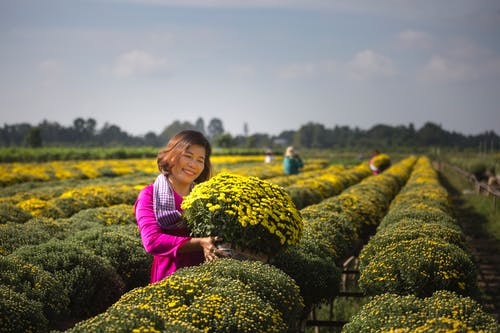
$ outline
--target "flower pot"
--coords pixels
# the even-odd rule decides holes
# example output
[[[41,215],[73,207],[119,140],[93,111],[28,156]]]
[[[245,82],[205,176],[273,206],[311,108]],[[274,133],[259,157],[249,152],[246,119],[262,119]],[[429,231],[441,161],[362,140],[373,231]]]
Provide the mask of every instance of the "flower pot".
[[[230,243],[224,242],[226,243],[220,243],[216,245],[219,252],[221,252],[231,258],[238,260],[243,260],[260,261],[266,263],[268,262],[269,258],[267,255],[261,253],[253,252],[249,250],[243,250],[235,247]]]

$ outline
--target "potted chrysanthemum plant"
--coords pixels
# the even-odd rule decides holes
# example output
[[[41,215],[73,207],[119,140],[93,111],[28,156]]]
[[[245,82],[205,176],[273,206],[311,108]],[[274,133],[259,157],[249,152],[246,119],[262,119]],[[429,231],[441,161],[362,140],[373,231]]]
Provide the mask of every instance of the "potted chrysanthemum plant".
[[[301,238],[303,226],[302,217],[287,192],[282,187],[260,179],[256,177],[249,177],[227,173],[220,173],[208,180],[195,186],[189,195],[185,197],[182,203],[183,216],[189,227],[192,236],[199,237],[216,236],[222,238],[223,242],[230,245],[233,257],[254,255],[256,259],[264,261],[289,245],[297,245]]]

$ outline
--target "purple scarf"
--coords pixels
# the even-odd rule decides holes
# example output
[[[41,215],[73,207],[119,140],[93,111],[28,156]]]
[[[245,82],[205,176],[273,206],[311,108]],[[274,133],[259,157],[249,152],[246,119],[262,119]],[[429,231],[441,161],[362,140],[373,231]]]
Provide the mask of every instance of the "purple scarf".
[[[169,183],[166,175],[160,174],[156,179],[154,183],[153,196],[153,206],[156,219],[161,228],[165,230],[169,230],[185,228],[186,224],[182,217],[181,212],[177,211],[175,205],[174,191]]]

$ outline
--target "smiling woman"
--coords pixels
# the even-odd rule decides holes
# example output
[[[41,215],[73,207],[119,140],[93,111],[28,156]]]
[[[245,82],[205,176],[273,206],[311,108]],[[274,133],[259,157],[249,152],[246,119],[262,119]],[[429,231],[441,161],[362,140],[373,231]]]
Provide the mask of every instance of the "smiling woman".
[[[218,256],[215,244],[217,237],[206,237],[194,238],[190,237],[186,224],[182,218],[181,204],[184,197],[190,193],[195,184],[208,180],[211,176],[211,164],[210,160],[211,150],[210,144],[201,132],[186,130],[175,135],[168,143],[165,148],[158,153],[157,161],[158,167],[161,173],[153,184],[148,185],[140,192],[135,205],[135,213],[143,244],[146,251],[154,256],[151,272],[151,283],[158,281],[175,272],[178,268],[197,265],[205,261],[215,260]]]

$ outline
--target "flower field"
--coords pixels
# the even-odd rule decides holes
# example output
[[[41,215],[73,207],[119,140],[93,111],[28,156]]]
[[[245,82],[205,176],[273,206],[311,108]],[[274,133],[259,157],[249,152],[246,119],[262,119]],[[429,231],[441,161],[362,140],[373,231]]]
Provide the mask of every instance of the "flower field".
[[[409,156],[398,161],[380,175],[372,176],[366,161],[354,166],[333,165],[324,160],[306,160],[306,169],[299,175],[283,176],[279,158],[267,166],[260,156],[214,156],[215,177],[231,177],[238,185],[255,178],[252,190],[243,188],[241,193],[256,194],[253,208],[233,201],[222,195],[217,202],[204,202],[196,214],[216,214],[224,207],[224,217],[242,229],[231,229],[227,232],[245,232],[248,226],[263,225],[249,235],[277,235],[277,244],[260,249],[273,254],[267,263],[225,259],[179,270],[159,283],[148,285],[151,259],[142,246],[133,214],[133,205],[140,189],[153,181],[157,172],[154,161],[144,159],[2,164],[0,184],[0,332],[304,332],[304,322],[313,306],[333,299],[339,295],[342,262],[364,244],[360,256],[360,286],[371,299],[342,330],[346,332],[496,332],[499,324],[476,302],[477,286],[474,264],[464,245],[464,237],[453,216],[446,192],[441,186],[428,158],[423,156]],[[293,202],[293,219],[281,219],[273,211],[292,211],[292,206],[280,207],[284,202]],[[268,194],[281,200],[258,202]],[[202,225],[192,227],[204,233]]]

